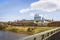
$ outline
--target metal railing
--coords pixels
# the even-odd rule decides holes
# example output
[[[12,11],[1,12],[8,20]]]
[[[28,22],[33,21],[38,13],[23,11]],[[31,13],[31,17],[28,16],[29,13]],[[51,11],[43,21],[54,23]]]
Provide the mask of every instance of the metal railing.
[[[47,38],[48,38],[56,33],[60,31],[60,27],[50,30],[43,32],[36,34],[29,36],[25,37],[22,39],[20,40],[47,40]]]

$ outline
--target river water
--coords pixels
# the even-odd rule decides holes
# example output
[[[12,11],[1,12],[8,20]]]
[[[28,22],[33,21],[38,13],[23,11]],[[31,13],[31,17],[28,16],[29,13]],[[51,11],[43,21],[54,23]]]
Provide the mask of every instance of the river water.
[[[0,40],[19,40],[24,37],[29,36],[26,34],[20,34],[9,32],[4,31],[0,31]]]

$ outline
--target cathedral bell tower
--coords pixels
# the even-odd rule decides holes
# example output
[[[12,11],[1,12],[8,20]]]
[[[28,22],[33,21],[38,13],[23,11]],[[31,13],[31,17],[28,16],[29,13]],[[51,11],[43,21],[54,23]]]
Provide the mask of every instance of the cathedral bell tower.
[[[36,24],[40,23],[41,19],[41,15],[40,17],[39,14],[35,14],[34,17],[34,23]]]

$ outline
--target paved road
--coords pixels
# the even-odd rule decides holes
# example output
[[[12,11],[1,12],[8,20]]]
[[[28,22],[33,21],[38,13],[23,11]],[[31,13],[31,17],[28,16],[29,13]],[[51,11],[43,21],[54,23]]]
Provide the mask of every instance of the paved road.
[[[60,32],[59,32],[55,34],[46,40],[60,40]]]
[[[0,40],[19,40],[24,37],[27,36],[29,35],[23,34],[19,34],[10,32],[0,31]]]

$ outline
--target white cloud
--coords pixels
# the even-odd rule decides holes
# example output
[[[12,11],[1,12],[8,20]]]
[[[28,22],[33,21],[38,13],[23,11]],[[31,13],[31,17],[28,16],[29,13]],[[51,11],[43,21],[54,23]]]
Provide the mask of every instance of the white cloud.
[[[42,14],[39,14],[39,16],[44,17]]]
[[[50,12],[55,11],[59,9],[60,9],[60,0],[39,0],[39,1],[32,3],[31,2],[30,8],[20,10],[21,13],[30,12],[28,11],[35,10],[40,10]]]
[[[28,9],[24,9],[20,10],[20,13],[25,13],[30,11],[30,9],[26,8]]]
[[[40,1],[32,3],[31,6],[31,8],[39,10],[41,10],[49,12],[56,11],[54,10],[60,9],[60,0],[40,0]]]
[[[30,16],[33,17],[34,17],[35,14],[34,13],[30,13]]]

